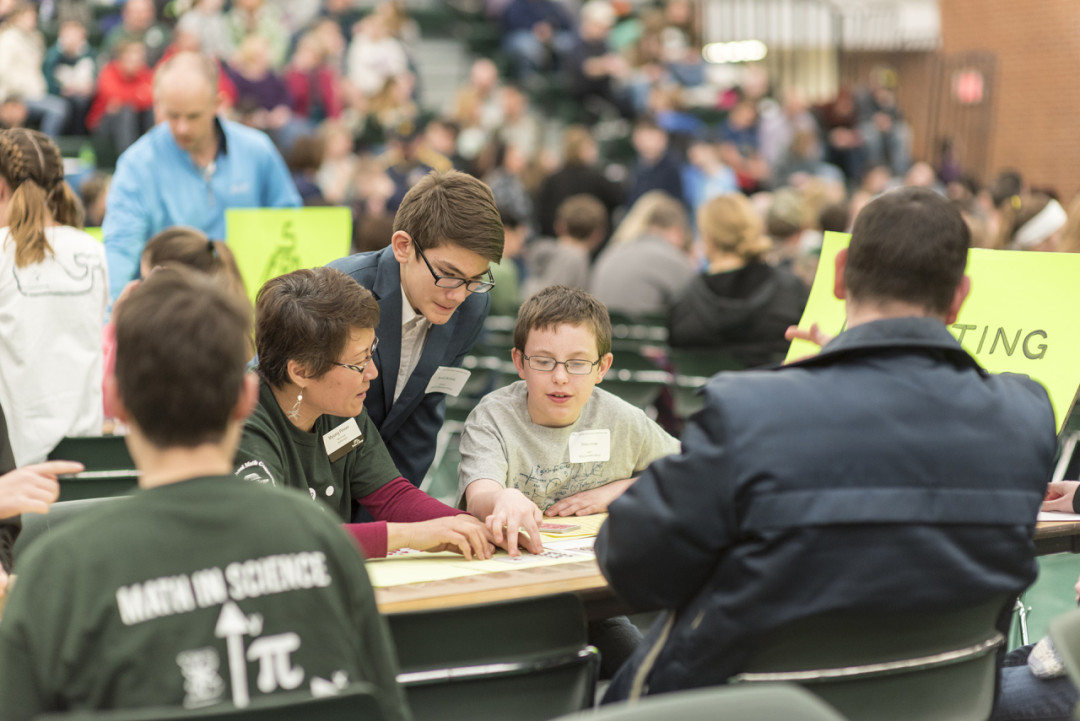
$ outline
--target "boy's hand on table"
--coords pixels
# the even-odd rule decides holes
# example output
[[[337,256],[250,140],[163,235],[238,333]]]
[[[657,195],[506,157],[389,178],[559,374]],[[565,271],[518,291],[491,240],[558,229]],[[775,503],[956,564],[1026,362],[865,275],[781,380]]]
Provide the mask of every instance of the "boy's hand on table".
[[[581,516],[607,512],[609,504],[622,495],[636,479],[629,479],[621,481],[614,481],[603,486],[578,493],[563,499],[549,507],[544,514],[550,517],[557,516],[564,517],[573,515]]]
[[[408,537],[406,546],[413,549],[430,552],[450,551],[460,553],[468,560],[478,559],[490,559],[494,551],[490,532],[484,524],[470,515],[461,514],[401,525],[406,527]]]
[[[503,489],[496,495],[493,512],[486,518],[486,524],[496,544],[505,548],[511,556],[520,556],[519,544],[531,553],[538,554],[544,552],[540,536],[539,526],[543,518],[539,508],[521,492],[515,489]],[[523,540],[519,534],[519,529],[523,529],[527,535]]]
[[[1074,481],[1061,481],[1048,483],[1046,495],[1042,504],[1041,511],[1055,511],[1071,513],[1075,512],[1073,503],[1075,494],[1080,482]]]

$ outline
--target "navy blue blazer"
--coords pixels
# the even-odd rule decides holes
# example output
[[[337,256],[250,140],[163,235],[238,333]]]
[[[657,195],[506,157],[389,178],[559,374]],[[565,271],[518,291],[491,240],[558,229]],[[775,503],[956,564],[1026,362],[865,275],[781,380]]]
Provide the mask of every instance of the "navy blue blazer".
[[[693,417],[682,437],[682,454],[655,461],[623,496],[614,502],[596,544],[599,563],[614,592],[638,611],[665,609],[675,619],[667,641],[659,640],[664,618],[619,673],[605,701],[626,697],[633,677],[652,645],[663,644],[646,679],[648,694],[721,684],[741,671],[758,635],[806,616],[837,611],[895,612],[958,609],[1024,590],[1037,576],[1032,534],[1056,452],[1056,425],[1046,390],[1026,376],[987,374],[938,320],[897,317],[856,326],[831,341],[817,357],[774,370],[718,374],[706,385],[704,409]],[[1007,634],[1009,613],[1002,613],[1001,630]]]
[[[445,393],[424,393],[429,381],[440,366],[460,367],[482,331],[490,306],[489,295],[471,293],[444,325],[431,325],[420,359],[396,403],[393,399],[396,386],[401,353],[402,293],[400,283],[400,266],[390,246],[380,251],[354,255],[334,261],[329,266],[343,271],[373,293],[380,307],[380,321],[376,331],[379,342],[373,357],[380,374],[372,382],[364,405],[380,433],[393,460],[401,474],[416,486],[421,484],[434,458],[437,436],[445,417]]]

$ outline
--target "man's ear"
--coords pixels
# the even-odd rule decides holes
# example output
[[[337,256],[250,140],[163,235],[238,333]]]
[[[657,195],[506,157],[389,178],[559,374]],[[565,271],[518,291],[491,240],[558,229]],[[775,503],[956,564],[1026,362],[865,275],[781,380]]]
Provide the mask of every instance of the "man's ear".
[[[606,373],[610,368],[613,362],[613,355],[610,351],[600,359],[599,370],[597,381],[597,383],[601,383]]]
[[[259,380],[257,374],[251,372],[247,372],[244,377],[241,392],[233,411],[232,415],[232,419],[236,421],[242,422],[253,412],[259,401]]]
[[[229,97],[224,91],[218,91],[215,95],[215,116],[224,113],[231,105]]]
[[[403,264],[407,262],[413,254],[412,245],[412,240],[409,234],[403,231],[396,231],[393,235],[391,241],[391,245],[393,249],[393,253],[399,264]]]
[[[971,287],[971,279],[969,275],[964,275],[956,289],[948,311],[945,318],[946,325],[951,325],[955,322],[960,310],[970,293]]]
[[[114,418],[130,426],[130,418],[119,392],[117,379],[114,372],[109,372],[104,379],[104,395],[106,405],[111,408]]]
[[[839,251],[835,259],[834,296],[838,299],[843,300],[847,300],[847,290],[844,278],[847,260],[848,249],[844,248]]]

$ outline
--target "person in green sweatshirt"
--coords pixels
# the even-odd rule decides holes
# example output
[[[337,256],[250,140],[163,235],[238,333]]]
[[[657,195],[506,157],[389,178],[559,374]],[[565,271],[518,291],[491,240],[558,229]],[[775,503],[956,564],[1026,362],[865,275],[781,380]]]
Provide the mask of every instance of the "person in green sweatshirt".
[[[126,443],[142,475],[135,495],[102,504],[32,543],[15,565],[16,576],[0,629],[0,690],[4,719],[21,720],[51,712],[169,706],[244,708],[278,692],[333,694],[358,681],[374,684],[386,718],[405,721],[411,717],[396,678],[398,667],[385,620],[379,615],[360,553],[334,517],[295,490],[250,483],[233,475],[232,462],[245,419],[257,402],[258,382],[244,371],[251,313],[214,279],[165,268],[137,287],[116,314],[116,369],[104,383],[113,408],[131,430]]]

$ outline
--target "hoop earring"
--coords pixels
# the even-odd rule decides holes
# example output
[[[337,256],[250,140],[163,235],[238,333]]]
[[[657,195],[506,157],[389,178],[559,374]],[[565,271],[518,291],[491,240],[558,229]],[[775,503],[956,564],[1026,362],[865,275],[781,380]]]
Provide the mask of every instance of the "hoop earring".
[[[301,388],[301,393],[297,397],[296,402],[291,410],[287,412],[287,416],[291,419],[294,420],[298,419],[300,412],[300,407],[303,397]]]

